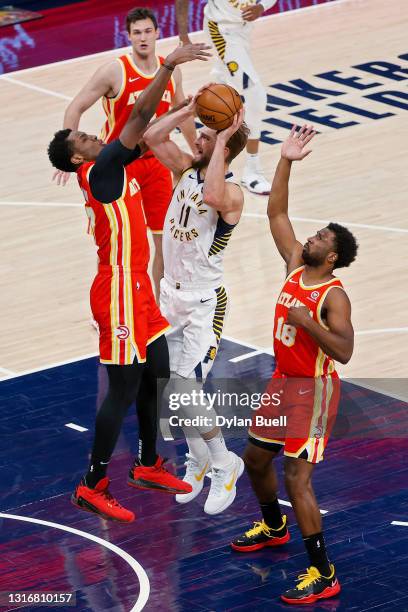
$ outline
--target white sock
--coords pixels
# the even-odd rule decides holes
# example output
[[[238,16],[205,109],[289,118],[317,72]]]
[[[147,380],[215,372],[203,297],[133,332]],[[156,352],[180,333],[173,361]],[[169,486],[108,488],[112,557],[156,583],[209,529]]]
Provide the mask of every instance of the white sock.
[[[231,465],[231,456],[225,444],[225,441],[221,432],[213,438],[209,440],[204,440],[207,446],[209,451],[213,467],[218,468],[225,468]]]
[[[245,166],[247,170],[252,172],[256,172],[260,170],[260,163],[259,154],[253,154],[247,153],[246,156],[246,164]]]
[[[183,430],[185,435],[189,450],[189,454],[193,456],[200,464],[204,464],[208,459],[208,449],[207,445],[198,432],[195,428],[189,428],[185,427]]]

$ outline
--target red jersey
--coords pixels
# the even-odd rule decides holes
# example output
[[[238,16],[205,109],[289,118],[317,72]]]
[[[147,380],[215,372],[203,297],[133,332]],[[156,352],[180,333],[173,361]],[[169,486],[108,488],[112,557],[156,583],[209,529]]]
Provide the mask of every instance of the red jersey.
[[[328,329],[321,317],[321,312],[324,301],[329,291],[334,287],[342,287],[341,280],[334,278],[321,284],[310,286],[305,286],[302,281],[303,266],[294,270],[287,278],[278,298],[275,311],[274,330],[274,349],[278,373],[296,377],[317,377],[330,374],[336,371],[333,359],[324,353],[317,343],[304,329],[291,326],[286,324],[288,309],[293,306],[306,306],[312,318],[321,326]]]
[[[125,166],[125,178],[123,191],[121,197],[109,204],[104,204],[95,199],[92,195],[89,183],[89,174],[95,162],[89,162],[81,165],[77,172],[78,181],[85,198],[85,205],[90,224],[90,230],[98,247],[99,265],[115,266],[119,270],[147,271],[149,259],[149,246],[147,236],[146,222],[142,207],[142,199],[139,185],[134,177],[130,176]]]
[[[164,57],[157,57],[157,69],[152,75],[146,75],[138,69],[130,55],[124,55],[116,59],[121,66],[122,74],[122,84],[120,90],[116,96],[111,98],[104,96],[102,99],[103,108],[106,115],[107,119],[101,133],[101,138],[107,143],[119,137],[121,131],[128,119],[138,96],[145,90],[154,78],[160,66],[164,61]],[[158,105],[154,117],[164,114],[170,109],[171,104],[175,91],[175,85],[173,77],[171,77],[163,94],[162,99]]]

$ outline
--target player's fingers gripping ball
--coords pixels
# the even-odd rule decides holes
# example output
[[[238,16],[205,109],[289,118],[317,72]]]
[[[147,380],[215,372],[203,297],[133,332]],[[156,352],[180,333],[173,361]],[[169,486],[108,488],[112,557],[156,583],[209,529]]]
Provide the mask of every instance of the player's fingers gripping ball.
[[[233,87],[223,84],[212,84],[206,87],[198,97],[196,101],[196,108],[198,116],[202,123],[208,127],[217,131],[224,130],[232,125],[235,115],[242,107],[242,101],[240,95]]]

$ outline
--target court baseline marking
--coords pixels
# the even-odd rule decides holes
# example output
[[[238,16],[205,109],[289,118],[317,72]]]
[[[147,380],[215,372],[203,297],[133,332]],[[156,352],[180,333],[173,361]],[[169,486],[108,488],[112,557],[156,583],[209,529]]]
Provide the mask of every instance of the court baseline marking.
[[[0,379],[0,383],[12,379],[31,374],[40,372],[57,367],[70,364],[79,361],[99,356],[98,352],[73,357],[62,361],[44,365],[20,372],[13,372],[5,368],[0,368],[0,372],[7,373],[5,377]],[[272,347],[261,347],[223,334],[223,338],[247,348],[251,348],[251,351],[230,359],[229,362],[236,363],[261,354],[265,354],[274,355]],[[408,327],[402,327],[400,328],[388,328],[369,330],[356,331],[354,335],[371,335],[389,333],[408,333]]]
[[[32,523],[65,531],[92,541],[110,550],[119,556],[128,563],[137,576],[139,581],[140,589],[139,595],[137,600],[129,612],[140,612],[147,603],[150,591],[150,584],[149,579],[143,567],[130,555],[119,547],[99,537],[75,528],[60,524],[35,518],[4,513],[0,512],[0,518],[16,520]]]
[[[40,202],[4,201],[0,201],[0,206],[33,207],[77,208],[83,208],[85,203],[79,202]],[[408,228],[403,228],[386,226],[343,221],[338,222],[347,226],[378,231],[387,231],[397,233],[408,233]],[[291,221],[309,223],[326,224],[330,221],[326,219],[306,218],[304,217],[290,216]],[[261,213],[248,213],[244,212],[241,216],[248,218],[253,218],[266,219],[268,215]]]
[[[408,522],[398,521],[393,521],[392,520],[391,525],[404,526],[408,527]]]
[[[93,58],[100,56],[107,55],[117,52],[122,52],[130,49],[130,45],[122,48],[111,49],[90,54],[40,65],[18,70],[8,72],[0,75],[0,79],[9,80],[9,76],[23,74],[40,70],[47,67],[54,66],[59,66]],[[331,7],[354,2],[354,0],[335,0],[324,4],[312,5],[308,7],[299,8],[271,15],[261,17],[256,21],[263,20],[268,20],[272,18],[282,18],[303,11],[322,8],[323,7]],[[158,43],[165,42],[178,41],[178,35],[160,39],[159,38]],[[205,31],[202,30],[189,33],[190,36],[195,37],[203,35]]]

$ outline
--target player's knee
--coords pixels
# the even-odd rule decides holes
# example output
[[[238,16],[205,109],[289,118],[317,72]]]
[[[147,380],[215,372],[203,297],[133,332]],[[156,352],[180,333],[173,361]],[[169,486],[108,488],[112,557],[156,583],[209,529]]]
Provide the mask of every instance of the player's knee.
[[[245,120],[250,130],[249,138],[254,139],[259,139],[261,134],[262,120],[266,109],[267,97],[266,90],[260,82],[253,85],[244,91],[245,103]]]
[[[284,473],[285,483],[287,490],[293,494],[297,494],[306,491],[311,485],[311,474],[309,471],[303,470],[301,465],[295,460],[291,461],[286,461],[284,467]]]
[[[244,452],[243,459],[247,470],[250,475],[257,476],[261,476],[266,474],[271,462],[272,458],[270,457],[265,457],[261,450],[251,444],[248,444]]]

